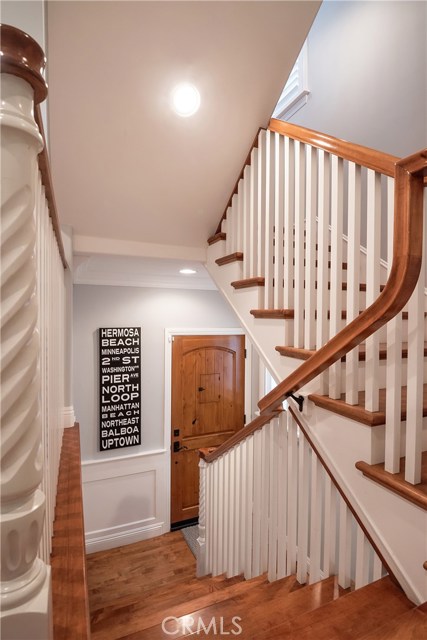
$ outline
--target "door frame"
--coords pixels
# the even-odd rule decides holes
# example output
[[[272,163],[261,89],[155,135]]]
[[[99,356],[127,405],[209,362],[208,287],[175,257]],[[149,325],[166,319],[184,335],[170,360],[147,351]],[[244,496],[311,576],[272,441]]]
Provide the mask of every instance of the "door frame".
[[[168,454],[167,467],[167,488],[168,520],[167,525],[170,531],[171,483],[171,406],[172,382],[172,344],[174,336],[183,335],[245,335],[247,341],[249,339],[246,333],[241,327],[231,328],[165,328],[165,346],[164,350],[165,356],[164,367],[165,365],[164,386],[164,448]],[[246,350],[248,357],[245,358],[245,399],[244,403],[246,415],[250,415],[250,393],[250,384],[248,385],[248,380],[250,383],[250,356],[251,351],[246,343]]]

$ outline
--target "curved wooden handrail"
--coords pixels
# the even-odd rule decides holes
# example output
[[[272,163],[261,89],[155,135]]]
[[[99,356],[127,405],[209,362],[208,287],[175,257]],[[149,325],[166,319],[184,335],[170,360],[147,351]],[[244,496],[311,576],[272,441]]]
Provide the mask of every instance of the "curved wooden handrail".
[[[409,299],[417,283],[421,267],[423,244],[423,200],[424,178],[427,174],[427,148],[400,161],[395,165],[395,206],[393,260],[389,277],[385,286],[376,301],[321,348],[258,403],[261,413],[270,412],[280,405],[284,399],[308,383],[379,329],[401,311]]]
[[[418,281],[422,260],[423,236],[423,197],[424,181],[427,176],[427,148],[395,163],[395,209],[393,259],[390,275],[386,284],[376,301],[312,356],[261,400],[258,405],[262,414],[243,429],[237,432],[213,452],[203,457],[207,463],[211,462],[238,444],[267,423],[281,407],[282,402],[290,395],[312,380],[399,313],[408,301]]]
[[[263,415],[256,418],[248,425],[242,429],[236,432],[228,439],[218,447],[211,452],[205,449],[199,451],[200,456],[209,464],[218,458],[240,442],[244,440],[265,425],[281,411],[281,407],[278,411],[265,412]]]
[[[272,118],[269,124],[269,130],[283,135],[320,149],[322,149],[339,157],[356,163],[360,165],[391,177],[395,176],[395,166],[400,160],[398,157],[388,154],[380,152],[371,148],[348,142],[338,138],[276,119]]]
[[[38,157],[39,168],[48,204],[48,208],[56,238],[60,255],[64,268],[68,267],[65,255],[54,194],[45,137],[39,105],[47,96],[47,84],[43,75],[45,69],[46,59],[43,51],[37,42],[26,33],[15,27],[5,24],[0,24],[0,72],[10,74],[21,78],[30,84],[34,90],[35,118],[44,142],[43,149]]]

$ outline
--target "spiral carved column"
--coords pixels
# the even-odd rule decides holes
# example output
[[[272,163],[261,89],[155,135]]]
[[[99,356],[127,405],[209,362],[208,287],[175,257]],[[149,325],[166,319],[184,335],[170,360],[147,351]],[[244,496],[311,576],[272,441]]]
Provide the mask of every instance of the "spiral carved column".
[[[38,313],[36,291],[35,229],[34,208],[37,171],[37,156],[44,145],[33,116],[34,101],[41,101],[46,95],[46,87],[40,72],[44,69],[44,53],[28,35],[12,27],[1,25],[1,103],[0,112],[1,136],[1,453],[1,636],[10,640],[30,637],[34,640],[51,638],[50,573],[48,568],[37,556],[44,522],[45,498],[39,487],[42,475],[41,423],[40,416],[39,341],[36,325]]]

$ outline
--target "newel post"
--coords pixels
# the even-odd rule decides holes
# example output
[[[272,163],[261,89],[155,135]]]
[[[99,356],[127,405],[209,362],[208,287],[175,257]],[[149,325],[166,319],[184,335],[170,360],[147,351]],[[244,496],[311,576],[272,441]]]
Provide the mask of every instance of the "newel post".
[[[45,497],[39,488],[42,477],[43,456],[41,442],[39,356],[39,339],[37,329],[38,312],[36,290],[35,225],[34,212],[37,171],[37,156],[44,144],[34,118],[34,104],[45,99],[47,90],[42,74],[45,63],[44,53],[37,43],[25,33],[7,25],[1,25],[1,104],[0,108],[1,138],[1,435],[1,636],[10,640],[30,637],[34,640],[49,640],[52,636],[50,570],[37,555],[44,523]]]
[[[206,541],[205,537],[206,527],[206,489],[207,463],[202,456],[199,462],[199,520],[198,529],[199,535],[197,539],[197,577],[205,576],[207,572],[206,567]]]

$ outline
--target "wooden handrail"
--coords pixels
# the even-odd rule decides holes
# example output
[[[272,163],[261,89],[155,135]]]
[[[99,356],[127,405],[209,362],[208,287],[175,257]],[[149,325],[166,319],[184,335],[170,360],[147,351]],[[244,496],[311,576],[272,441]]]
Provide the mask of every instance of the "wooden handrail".
[[[257,132],[249,151],[245,161],[242,169],[238,177],[234,187],[223,213],[216,230],[212,237],[220,233],[223,220],[226,219],[227,210],[231,204],[233,197],[238,191],[238,185],[244,173],[245,167],[250,164],[252,151],[253,149],[258,147],[258,139],[260,131],[265,129],[262,127],[260,127]]]
[[[427,148],[396,163],[395,168],[395,204],[393,260],[389,277],[385,286],[376,301],[316,352],[288,377],[278,385],[258,403],[261,413],[270,412],[281,405],[284,399],[308,383],[379,329],[401,311],[409,299],[417,283],[421,267],[423,244],[423,200],[424,178],[427,174]]]
[[[276,119],[272,118],[269,124],[269,130],[283,135],[320,149],[322,149],[339,157],[356,163],[360,165],[391,177],[395,175],[395,165],[400,159],[395,156],[377,151],[371,148],[348,142],[338,138]]]
[[[35,109],[35,120],[38,126],[44,142],[43,148],[38,157],[38,164],[41,176],[42,183],[45,189],[45,195],[48,205],[48,209],[56,239],[60,256],[64,269],[68,268],[60,227],[58,212],[54,192],[50,168],[49,156],[48,156],[46,140],[40,107],[36,104]]]
[[[230,449],[251,435],[256,431],[260,429],[265,425],[281,411],[281,409],[278,411],[267,412],[256,418],[248,425],[242,429],[236,432],[228,439],[213,451],[209,452],[205,449],[199,450],[199,454],[207,463],[211,463],[225,453]]]
[[[279,384],[258,403],[261,414],[245,428],[237,432],[213,452],[203,457],[209,463],[224,454],[270,421],[281,407],[282,402],[293,393],[312,380],[399,313],[408,301],[417,283],[421,267],[423,242],[423,192],[425,180],[427,176],[427,148],[395,163],[393,174],[395,178],[395,207],[393,260],[390,275],[386,284],[376,301],[283,381]]]
[[[14,75],[21,78],[30,84],[34,91],[35,113],[35,119],[43,139],[44,144],[42,152],[38,155],[39,168],[45,189],[45,193],[48,204],[48,208],[56,238],[60,255],[64,268],[68,267],[63,246],[58,214],[55,201],[44,132],[39,104],[47,98],[47,84],[43,75],[45,69],[46,59],[43,51],[37,42],[26,33],[15,27],[5,24],[0,24],[0,72]]]

